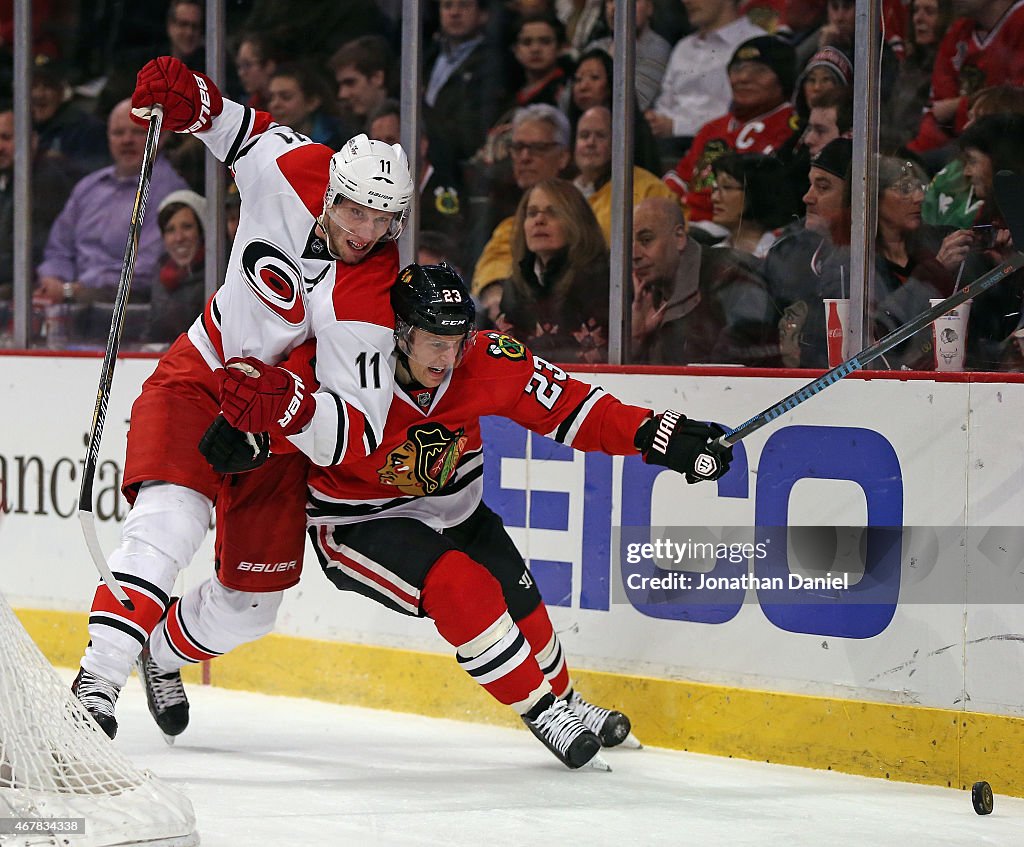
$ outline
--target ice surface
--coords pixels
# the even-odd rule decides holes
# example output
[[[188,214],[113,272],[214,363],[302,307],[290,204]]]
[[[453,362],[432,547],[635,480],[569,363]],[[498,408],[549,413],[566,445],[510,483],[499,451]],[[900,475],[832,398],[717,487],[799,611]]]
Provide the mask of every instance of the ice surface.
[[[832,847],[968,847],[1024,845],[1024,800],[996,795],[993,815],[976,816],[968,792],[649,748],[638,751],[606,751],[613,773],[569,772],[525,730],[521,731],[191,685],[192,722],[173,748],[166,746],[147,712],[141,689],[133,676],[118,702],[119,733],[115,743],[139,765],[150,769],[186,793],[195,807],[203,847],[246,847],[250,845],[464,845],[513,844],[650,845]]]

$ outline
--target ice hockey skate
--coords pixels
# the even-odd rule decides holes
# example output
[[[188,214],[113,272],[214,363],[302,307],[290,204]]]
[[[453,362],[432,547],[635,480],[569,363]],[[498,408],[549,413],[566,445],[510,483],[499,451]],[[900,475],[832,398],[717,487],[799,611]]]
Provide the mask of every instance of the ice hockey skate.
[[[93,719],[109,738],[113,739],[117,732],[117,721],[114,715],[115,706],[121,688],[81,668],[71,687],[72,691]]]
[[[530,712],[522,716],[524,722],[534,735],[570,769],[578,769],[585,766],[598,770],[611,771],[610,767],[600,755],[601,743],[597,735],[585,726],[566,701],[557,699],[551,694],[546,694]]]
[[[167,672],[161,670],[153,660],[148,645],[141,652],[136,662],[139,677],[145,691],[150,712],[169,745],[173,745],[176,736],[180,734],[187,728],[189,720],[189,705],[180,674],[178,670]]]
[[[620,711],[606,709],[588,702],[576,690],[571,690],[565,700],[584,725],[598,736],[604,749],[620,746],[631,749],[638,749],[643,746],[632,732],[630,719]]]

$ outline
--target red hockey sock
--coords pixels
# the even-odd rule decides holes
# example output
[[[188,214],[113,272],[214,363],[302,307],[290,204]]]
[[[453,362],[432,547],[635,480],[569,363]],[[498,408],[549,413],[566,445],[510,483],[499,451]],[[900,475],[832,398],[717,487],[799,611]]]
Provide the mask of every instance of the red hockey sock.
[[[523,634],[509,616],[500,585],[485,568],[460,551],[448,551],[436,562],[427,574],[421,594],[422,609],[435,623],[441,636],[455,647],[459,665],[500,702],[524,713],[549,688]]]
[[[548,680],[555,695],[560,698],[566,696],[571,689],[571,680],[559,639],[553,629],[545,604],[541,601],[537,608],[524,618],[517,622],[518,627],[529,643],[533,654],[544,675]]]

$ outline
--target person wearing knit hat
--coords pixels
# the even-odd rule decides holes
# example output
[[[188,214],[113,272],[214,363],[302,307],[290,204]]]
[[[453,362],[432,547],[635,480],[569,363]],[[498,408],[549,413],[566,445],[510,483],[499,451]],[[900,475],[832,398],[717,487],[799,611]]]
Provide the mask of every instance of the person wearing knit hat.
[[[728,77],[732,96],[728,113],[702,126],[688,152],[664,179],[671,189],[684,198],[690,224],[706,230],[716,237],[724,237],[727,232],[711,223],[712,207],[711,191],[714,183],[713,163],[719,156],[731,151],[743,154],[772,153],[788,139],[794,130],[792,105],[789,100],[795,73],[794,48],[774,37],[764,35],[749,39],[736,48],[728,64]]]
[[[204,235],[207,219],[207,200],[192,190],[183,189],[169,193],[159,204],[157,220],[165,251],[161,258],[158,281],[152,287],[147,340],[152,343],[169,343],[186,330],[202,311],[205,300]]]
[[[853,66],[848,56],[836,46],[826,46],[816,52],[811,58],[797,79],[794,97],[794,104],[801,119],[806,120],[810,110],[818,98],[824,91],[836,88],[853,87]]]
[[[792,94],[796,75],[795,52],[793,47],[775,36],[765,35],[750,39],[740,44],[734,52],[728,64],[728,70],[731,71],[742,62],[756,62],[766,66],[775,72],[785,97],[789,98]]]

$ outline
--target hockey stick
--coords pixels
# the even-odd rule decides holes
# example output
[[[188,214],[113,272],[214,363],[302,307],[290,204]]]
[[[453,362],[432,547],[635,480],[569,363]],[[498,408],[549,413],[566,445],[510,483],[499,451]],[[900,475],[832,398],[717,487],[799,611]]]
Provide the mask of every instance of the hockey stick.
[[[89,551],[99,574],[117,599],[128,611],[134,611],[134,605],[112,574],[98,540],[93,509],[93,484],[117,356],[122,333],[142,223],[144,218],[158,141],[163,119],[163,108],[159,105],[153,105],[151,113],[138,187],[132,212],[122,269],[116,292],[111,325],[101,371],[83,471],[79,502],[78,515]]]
[[[723,446],[731,446],[850,374],[860,370],[940,317],[968,300],[981,294],[1024,265],[1024,187],[1024,176],[1001,170],[995,177],[994,182],[997,204],[1010,230],[1014,245],[1018,247],[1017,251],[1000,265],[910,321],[786,397],[716,440]]]

